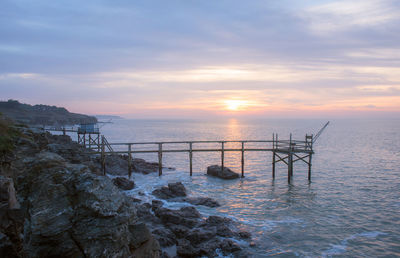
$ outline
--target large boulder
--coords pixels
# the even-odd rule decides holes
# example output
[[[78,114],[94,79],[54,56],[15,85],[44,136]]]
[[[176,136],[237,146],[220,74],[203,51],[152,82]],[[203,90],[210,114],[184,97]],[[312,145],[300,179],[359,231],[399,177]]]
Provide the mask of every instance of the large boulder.
[[[239,174],[226,167],[225,166],[222,172],[222,167],[218,165],[212,165],[207,168],[207,175],[213,176],[216,177],[223,179],[234,179],[239,178]]]
[[[129,190],[133,189],[135,185],[134,182],[126,178],[122,177],[116,177],[118,178],[113,178],[112,180],[114,184],[114,185],[123,190]]]
[[[210,207],[219,207],[220,205],[217,201],[211,198],[207,197],[188,197],[183,200],[191,204],[196,205],[200,205]]]
[[[169,199],[179,197],[185,197],[186,195],[186,190],[184,186],[181,182],[177,182],[175,183],[169,183],[167,188],[164,186],[159,189],[154,190],[152,193],[154,195],[159,198],[164,199]]]

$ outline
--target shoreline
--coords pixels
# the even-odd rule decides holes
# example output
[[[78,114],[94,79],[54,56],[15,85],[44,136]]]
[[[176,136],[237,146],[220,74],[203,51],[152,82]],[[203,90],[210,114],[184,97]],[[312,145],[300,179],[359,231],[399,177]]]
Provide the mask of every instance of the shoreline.
[[[110,254],[126,257],[139,252],[145,253],[151,257],[192,257],[224,255],[246,256],[246,248],[251,244],[251,237],[249,233],[238,229],[233,221],[227,218],[215,216],[205,217],[196,210],[197,205],[208,205],[218,203],[214,200],[206,200],[193,196],[187,196],[185,187],[181,184],[184,193],[179,196],[160,196],[147,197],[150,202],[143,202],[139,196],[132,196],[114,186],[112,176],[102,176],[100,172],[98,158],[71,140],[70,136],[54,135],[44,132],[37,134],[26,128],[20,128],[22,134],[14,140],[15,147],[7,169],[2,162],[2,180],[11,179],[15,188],[15,194],[9,193],[9,198],[14,197],[22,207],[15,212],[31,223],[27,225],[19,221],[14,222],[18,232],[7,232],[3,227],[1,233],[5,235],[9,243],[9,251],[17,257],[24,256],[33,256],[50,252],[55,252],[70,238],[73,243],[70,247],[72,253],[90,256],[95,256],[102,246],[115,245],[115,241],[104,241],[99,239],[97,250],[90,249],[86,244],[87,239],[74,236],[74,223],[62,222],[69,225],[67,237],[59,236],[59,232],[64,230],[58,227],[63,216],[69,217],[69,221],[75,221],[73,214],[79,211],[81,206],[88,204],[71,205],[71,203],[84,201],[73,199],[82,192],[94,191],[100,200],[100,206],[108,206],[108,211],[101,211],[92,206],[84,208],[90,210],[95,209],[97,213],[112,212],[114,217],[110,218],[111,225],[118,220],[117,228],[106,230],[98,226],[91,230],[105,230],[104,234],[115,234],[115,230],[122,226],[124,233],[120,240],[125,239],[125,243],[119,251],[110,251]],[[49,212],[40,205],[36,207],[36,203],[50,202],[45,206],[51,209],[57,209],[58,204],[47,195],[35,197],[38,193],[32,190],[31,184],[37,185],[39,192],[42,187],[49,188],[47,192],[58,191],[62,188],[62,196],[67,202],[53,219],[53,213],[47,215],[43,224],[32,226],[36,219],[35,214]],[[103,221],[103,215],[99,216],[84,212],[85,216],[79,217],[82,229],[91,226],[82,222],[88,219],[96,221]],[[50,230],[49,234],[60,238],[59,244],[52,243],[51,248],[40,232]],[[57,182],[56,187],[51,183],[47,185],[36,181],[39,177],[54,183],[55,178],[49,179],[49,175],[62,178],[71,183]],[[171,200],[188,204],[178,210],[172,209],[166,204]],[[170,184],[159,189],[163,194],[174,193],[174,184]],[[70,187],[72,181],[76,183],[77,179],[79,183],[90,184],[79,190]],[[108,199],[110,194],[121,200],[119,204]],[[140,160],[141,164],[150,167],[156,164]],[[93,188],[93,182],[102,185],[104,189]],[[9,205],[4,208],[6,213],[14,210]],[[55,225],[47,225],[46,221],[48,217]],[[97,238],[95,234],[90,236],[93,242]],[[35,239],[35,245],[25,239]],[[123,210],[132,210],[131,214]],[[137,240],[144,235],[145,239]],[[64,210],[70,210],[66,215]],[[20,237],[15,237],[19,231]],[[83,183],[88,180],[92,183]],[[103,190],[108,188],[109,193]],[[118,212],[121,207],[123,212]],[[37,178],[31,176],[35,174]]]

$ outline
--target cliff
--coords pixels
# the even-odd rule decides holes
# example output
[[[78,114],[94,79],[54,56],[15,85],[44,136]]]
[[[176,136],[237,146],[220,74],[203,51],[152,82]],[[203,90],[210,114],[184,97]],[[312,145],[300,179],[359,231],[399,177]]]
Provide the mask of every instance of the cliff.
[[[153,191],[150,196],[143,193],[129,194],[129,190],[136,185],[125,177],[116,177],[112,180],[107,176],[102,175],[99,157],[72,141],[69,136],[56,135],[22,126],[16,126],[9,120],[0,118],[0,257],[163,257],[215,257],[219,255],[238,257],[248,257],[246,247],[251,246],[251,235],[239,228],[232,219],[216,216],[203,216],[194,206],[206,206],[213,208],[220,206],[219,202],[206,197],[189,196],[183,184],[179,182],[169,184]],[[127,157],[115,154],[107,156],[107,172],[114,175],[124,176],[128,173]],[[158,163],[149,163],[140,159],[133,159],[134,173],[148,174],[157,171]],[[181,209],[171,209],[165,204],[170,201],[183,203]]]
[[[0,129],[2,133],[0,137],[0,257],[159,257],[160,249],[158,242],[149,232],[145,225],[139,223],[135,205],[129,197],[113,184],[112,180],[105,176],[97,174],[96,167],[87,152],[65,136],[54,136],[47,133],[35,133],[24,127],[17,128],[9,121],[0,119]],[[50,150],[56,145],[63,146],[81,158],[76,163]]]
[[[10,100],[6,101],[0,101],[0,112],[4,115],[16,121],[32,125],[73,125],[83,123],[97,123],[97,118],[90,116],[81,114],[71,113],[67,109],[60,107],[44,105],[34,105],[24,104],[19,102],[15,100]]]

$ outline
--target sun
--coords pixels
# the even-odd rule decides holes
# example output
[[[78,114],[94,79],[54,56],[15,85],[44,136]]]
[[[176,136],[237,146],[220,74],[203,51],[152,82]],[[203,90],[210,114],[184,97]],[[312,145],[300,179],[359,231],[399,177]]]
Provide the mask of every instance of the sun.
[[[248,106],[248,102],[243,100],[227,100],[225,101],[224,101],[226,109],[230,111],[239,111],[244,109]]]

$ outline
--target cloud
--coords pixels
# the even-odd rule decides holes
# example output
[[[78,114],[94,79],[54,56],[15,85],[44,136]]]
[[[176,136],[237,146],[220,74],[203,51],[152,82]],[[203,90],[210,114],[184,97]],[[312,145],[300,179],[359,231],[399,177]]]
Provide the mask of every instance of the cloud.
[[[394,8],[394,1],[388,0],[364,0],[346,1],[342,0],[320,5],[314,6],[307,9],[303,17],[309,21],[310,29],[317,34],[328,35],[331,33],[353,30],[356,28],[369,28],[379,26],[383,26],[395,20],[399,20],[400,16],[398,8]]]

